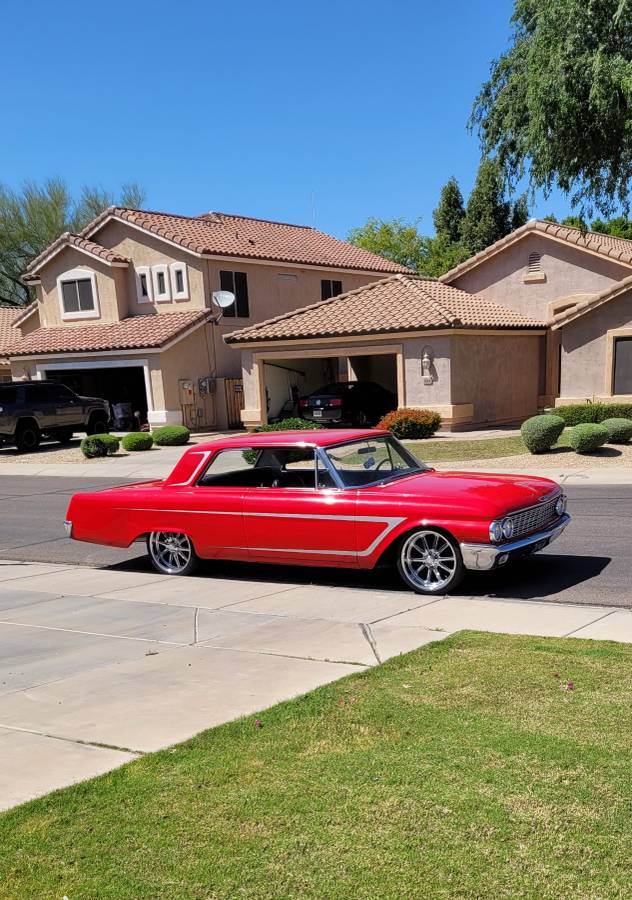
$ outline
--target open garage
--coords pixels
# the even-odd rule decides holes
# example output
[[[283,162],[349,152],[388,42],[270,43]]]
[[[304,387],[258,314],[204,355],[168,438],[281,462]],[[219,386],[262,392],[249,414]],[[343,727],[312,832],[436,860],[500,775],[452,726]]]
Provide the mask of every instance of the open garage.
[[[122,367],[73,369],[56,368],[49,370],[44,369],[43,377],[62,383],[79,395],[103,398],[109,402],[114,427],[121,430],[130,430],[147,422],[148,405],[143,366],[120,366]]]

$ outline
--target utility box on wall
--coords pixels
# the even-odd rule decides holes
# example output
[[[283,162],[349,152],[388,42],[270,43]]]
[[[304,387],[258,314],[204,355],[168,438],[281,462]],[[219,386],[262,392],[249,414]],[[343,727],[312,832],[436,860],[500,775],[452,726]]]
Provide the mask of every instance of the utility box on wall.
[[[194,401],[194,388],[193,381],[189,379],[180,379],[179,383],[180,401],[181,405],[191,405]]]

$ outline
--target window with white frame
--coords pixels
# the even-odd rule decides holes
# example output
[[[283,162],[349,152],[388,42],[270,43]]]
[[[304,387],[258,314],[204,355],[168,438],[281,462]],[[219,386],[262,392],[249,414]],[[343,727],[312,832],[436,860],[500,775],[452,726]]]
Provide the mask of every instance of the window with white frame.
[[[150,267],[146,266],[138,266],[136,269],[137,289],[138,303],[148,303],[153,301],[153,287]]]
[[[57,284],[61,315],[61,319],[86,318],[94,318],[99,316],[95,272],[88,269],[75,269],[62,274],[57,280]]]
[[[153,293],[155,302],[165,302],[171,300],[171,289],[169,273],[169,267],[166,263],[152,266]]]
[[[174,300],[184,300],[189,298],[188,281],[187,267],[185,263],[179,262],[174,262],[169,265],[171,284],[171,292]]]

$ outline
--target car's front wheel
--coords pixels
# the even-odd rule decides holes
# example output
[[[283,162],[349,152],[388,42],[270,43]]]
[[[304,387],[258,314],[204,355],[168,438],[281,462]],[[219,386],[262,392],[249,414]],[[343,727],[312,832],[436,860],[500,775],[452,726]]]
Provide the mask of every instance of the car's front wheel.
[[[37,450],[40,443],[41,435],[39,428],[35,422],[24,422],[19,425],[16,431],[15,438],[15,446],[19,452],[31,452]]]
[[[457,587],[463,577],[464,569],[460,550],[455,540],[444,532],[430,528],[420,528],[404,538],[399,547],[397,558],[397,565],[399,573],[404,582],[417,593],[426,594],[444,594]]]
[[[150,532],[147,541],[148,553],[153,566],[160,574],[177,575],[187,575],[192,573],[197,567],[199,561],[190,538],[182,532]]]

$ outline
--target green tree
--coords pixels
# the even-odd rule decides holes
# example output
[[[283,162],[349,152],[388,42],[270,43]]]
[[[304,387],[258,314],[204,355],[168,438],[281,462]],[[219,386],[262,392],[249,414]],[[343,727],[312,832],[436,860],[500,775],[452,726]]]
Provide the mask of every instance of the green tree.
[[[632,240],[632,221],[624,216],[619,216],[606,221],[599,219],[594,220],[591,225],[591,230],[597,232]]]
[[[433,214],[433,220],[437,236],[444,236],[450,243],[460,243],[462,226],[465,215],[463,198],[456,178],[452,175],[441,190],[439,203]]]
[[[497,162],[490,158],[483,158],[480,163],[474,187],[468,201],[462,227],[462,240],[472,253],[477,253],[512,231],[511,222],[512,207],[505,196],[502,174]]]
[[[572,204],[590,212],[593,206],[608,216],[620,204],[627,213],[632,172],[632,130],[630,126],[632,102],[632,0],[514,0],[512,46],[492,64],[490,78],[483,86],[474,103],[470,124],[479,129],[484,153],[496,155],[511,184],[528,172],[531,187],[549,193],[555,185],[570,196]]]
[[[400,218],[388,221],[370,217],[363,226],[352,229],[347,238],[349,242],[401,265],[418,270],[423,259],[427,252],[426,247],[426,240],[418,231],[417,222],[409,223]]]
[[[5,303],[17,306],[24,305],[30,301],[29,292],[20,279],[28,265],[36,256],[65,231],[78,232],[107,207],[116,203],[135,208],[143,204],[144,192],[135,182],[123,186],[118,197],[100,188],[84,187],[77,198],[73,197],[66,183],[62,179],[54,178],[40,184],[28,182],[17,192],[0,183],[0,296]]]
[[[583,231],[588,230],[588,226],[585,220],[582,216],[570,215],[565,217],[561,220],[561,224],[567,226],[577,228]]]
[[[450,241],[444,234],[439,234],[433,238],[426,238],[425,255],[419,267],[419,273],[433,277],[439,277],[469,257],[472,253],[461,241],[455,242]]]
[[[526,224],[530,216],[527,197],[526,193],[522,193],[513,204],[511,211],[510,222],[510,226],[512,231]]]

